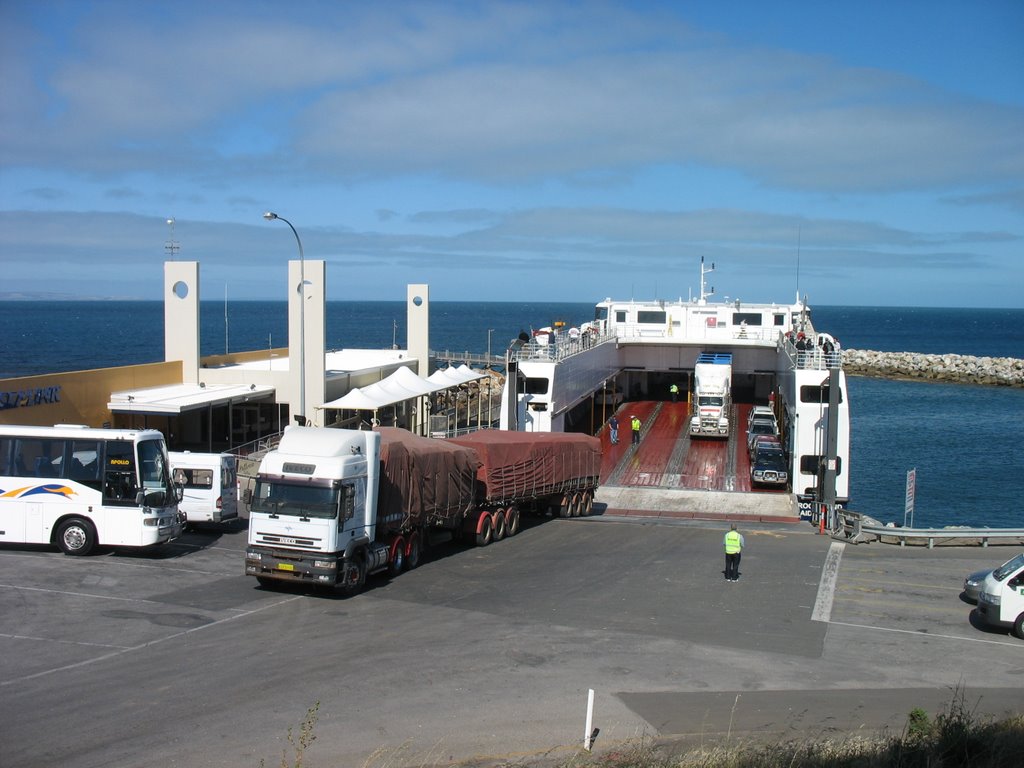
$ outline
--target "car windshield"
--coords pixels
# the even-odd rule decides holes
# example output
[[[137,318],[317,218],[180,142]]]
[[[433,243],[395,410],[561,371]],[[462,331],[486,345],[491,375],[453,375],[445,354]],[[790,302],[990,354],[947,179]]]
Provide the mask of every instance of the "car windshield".
[[[1021,553],[993,571],[993,576],[997,581],[1001,581],[1016,571],[1024,565],[1024,553]]]
[[[750,426],[750,432],[753,434],[774,434],[775,430],[774,425],[768,422],[756,421]]]

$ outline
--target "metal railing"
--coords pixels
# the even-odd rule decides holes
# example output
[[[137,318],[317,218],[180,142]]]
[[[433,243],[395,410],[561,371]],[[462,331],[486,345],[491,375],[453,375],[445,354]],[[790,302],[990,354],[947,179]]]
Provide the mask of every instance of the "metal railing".
[[[927,548],[933,549],[937,541],[954,542],[961,540],[965,543],[976,543],[983,547],[987,547],[991,539],[1003,544],[1019,542],[1024,543],[1024,528],[951,527],[937,528],[918,528],[884,525],[875,520],[860,513],[837,508],[835,517],[832,522],[831,533],[833,537],[854,543],[873,541],[889,543],[897,543],[901,546],[906,546],[908,541],[918,541],[927,542]]]

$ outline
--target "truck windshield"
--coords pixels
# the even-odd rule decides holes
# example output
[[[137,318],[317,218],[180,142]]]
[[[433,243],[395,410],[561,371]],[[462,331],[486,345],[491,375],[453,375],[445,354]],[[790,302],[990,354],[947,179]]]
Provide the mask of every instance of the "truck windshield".
[[[302,517],[333,518],[337,516],[339,496],[339,490],[324,486],[295,485],[257,480],[250,509],[255,512]]]
[[[714,406],[721,407],[724,403],[723,397],[719,396],[698,396],[698,404],[701,406]]]

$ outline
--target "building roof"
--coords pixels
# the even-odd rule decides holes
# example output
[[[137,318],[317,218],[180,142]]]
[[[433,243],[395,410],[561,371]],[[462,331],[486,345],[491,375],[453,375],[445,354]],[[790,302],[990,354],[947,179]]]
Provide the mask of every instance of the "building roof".
[[[269,397],[275,394],[274,386],[255,384],[239,384],[207,385],[188,383],[111,393],[108,408],[113,413],[135,413],[180,415],[185,412],[231,403],[237,404]]]

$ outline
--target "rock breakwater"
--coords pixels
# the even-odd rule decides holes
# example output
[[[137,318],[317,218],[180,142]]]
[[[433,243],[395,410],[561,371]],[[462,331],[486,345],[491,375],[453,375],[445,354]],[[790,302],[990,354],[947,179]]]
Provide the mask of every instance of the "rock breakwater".
[[[1024,359],[1004,357],[979,357],[955,354],[930,354],[910,352],[884,352],[868,350],[843,349],[843,370],[849,375],[883,378],[926,380],[942,382],[1024,388]]]

